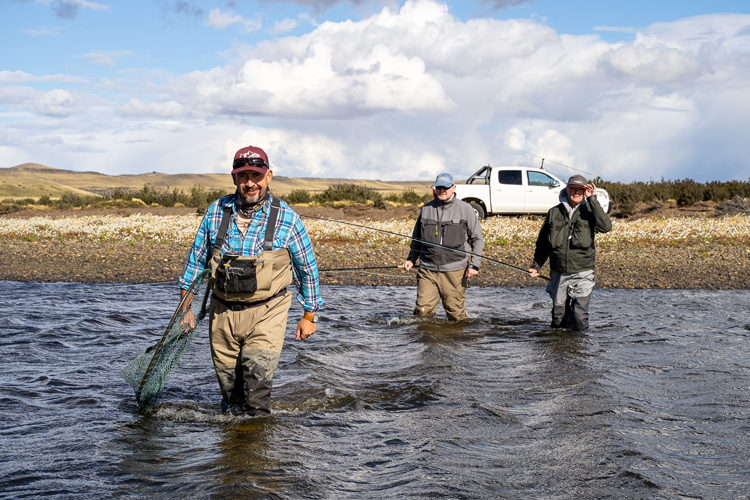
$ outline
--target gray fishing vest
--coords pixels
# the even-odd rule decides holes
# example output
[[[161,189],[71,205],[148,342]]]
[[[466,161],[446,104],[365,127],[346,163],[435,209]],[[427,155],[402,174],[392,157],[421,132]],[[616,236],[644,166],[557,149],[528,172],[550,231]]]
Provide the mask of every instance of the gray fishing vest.
[[[286,289],[293,281],[291,256],[288,248],[272,250],[274,231],[280,205],[279,199],[274,197],[272,201],[265,232],[263,252],[257,256],[240,256],[232,254],[222,254],[221,250],[232,215],[232,206],[224,206],[222,219],[215,243],[212,248],[209,264],[212,272],[209,284],[214,295],[222,301],[244,303],[253,303],[267,300],[285,293]]]

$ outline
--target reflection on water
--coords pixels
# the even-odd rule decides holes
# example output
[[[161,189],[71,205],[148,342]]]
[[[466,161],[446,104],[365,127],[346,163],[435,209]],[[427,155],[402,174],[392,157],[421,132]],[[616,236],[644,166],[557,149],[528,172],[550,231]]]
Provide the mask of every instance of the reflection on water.
[[[160,404],[146,415],[136,414],[133,393],[118,370],[160,336],[179,297],[172,286],[1,283],[0,295],[5,305],[0,321],[0,422],[0,497],[119,498],[604,498],[738,498],[750,490],[747,443],[750,378],[748,292],[597,290],[592,306],[592,330],[586,334],[548,330],[549,303],[542,289],[469,289],[467,303],[471,319],[457,323],[411,316],[414,288],[324,287],[327,304],[316,336],[308,342],[293,341],[293,320],[275,380],[272,417],[254,418],[222,414],[205,331],[200,332],[169,383]]]

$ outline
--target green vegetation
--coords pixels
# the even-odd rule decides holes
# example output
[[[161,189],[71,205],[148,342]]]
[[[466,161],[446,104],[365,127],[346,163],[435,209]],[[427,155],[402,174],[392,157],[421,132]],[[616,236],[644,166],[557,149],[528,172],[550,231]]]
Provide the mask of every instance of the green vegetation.
[[[380,204],[384,201],[410,205],[423,203],[432,199],[431,194],[419,195],[410,188],[400,193],[393,193],[384,197],[381,193],[370,188],[354,184],[336,184],[315,195],[303,189],[297,189],[286,195],[280,197],[290,204],[315,203],[326,206],[335,206],[342,202],[351,202],[365,204]]]
[[[189,207],[205,208],[217,199],[226,195],[225,191],[218,189],[207,189],[201,185],[193,185],[189,193],[184,193],[183,191],[176,188],[170,191],[169,188],[162,190],[145,185],[140,191],[130,191],[119,189],[115,189],[109,197],[115,200],[122,200],[131,201],[134,199],[139,200],[148,205],[156,204],[162,206],[169,207],[173,207],[179,204]]]
[[[288,203],[291,204],[305,204],[313,202],[313,198],[311,194],[307,191],[303,189],[295,189],[288,194],[281,197]]]
[[[0,202],[0,213],[8,213],[17,211],[29,205],[41,205],[53,208],[65,209],[76,208],[117,208],[151,206],[162,206],[166,207],[183,206],[196,208],[200,211],[205,209],[213,201],[227,194],[224,190],[208,189],[201,185],[194,185],[187,194],[179,189],[160,189],[146,185],[139,191],[117,188],[101,196],[89,195],[66,190],[59,199],[53,199],[46,195],[40,197],[38,201],[32,198],[16,199],[6,199]],[[432,195],[419,195],[410,188],[398,194],[391,194],[385,197],[376,190],[356,184],[336,184],[315,195],[304,189],[296,189],[280,197],[290,204],[304,204],[315,203],[326,206],[336,206],[348,202],[381,205],[385,201],[404,204],[420,204],[432,199]]]
[[[12,213],[31,205],[65,209],[77,207],[108,208],[118,208],[150,206],[162,206],[166,207],[183,206],[204,210],[213,201],[227,194],[223,189],[209,189],[196,183],[187,193],[180,189],[157,188],[146,185],[140,190],[130,190],[118,188],[99,196],[73,191],[64,191],[59,199],[53,199],[48,195],[43,195],[37,201],[33,198],[5,199],[0,202],[0,213]],[[750,181],[736,181],[699,183],[691,179],[624,183],[606,181],[599,179],[597,185],[607,190],[620,215],[627,216],[633,214],[639,202],[655,206],[671,200],[681,205],[692,205],[705,201],[716,202],[747,203],[742,200],[750,197]],[[385,202],[408,205],[418,205],[433,199],[431,194],[420,195],[411,188],[398,193],[392,193],[384,196],[377,190],[357,184],[342,184],[331,185],[317,195],[303,189],[296,189],[280,197],[290,204],[317,204],[325,206],[340,206],[349,203],[356,203],[380,206]]]
[[[390,202],[408,204],[413,205],[417,205],[428,202],[433,198],[432,194],[428,194],[420,195],[411,189],[408,189],[398,194],[392,194],[386,197],[385,196],[385,200]]]
[[[660,182],[651,181],[626,183],[599,181],[596,186],[606,189],[614,203],[618,203],[621,214],[627,216],[632,214],[638,202],[665,202],[669,200],[674,200],[681,205],[693,205],[702,201],[708,201],[721,202],[730,200],[738,196],[742,198],[750,197],[750,180],[746,182],[738,181],[698,183],[691,179],[677,180],[666,180],[662,178]]]
[[[188,194],[179,189],[159,189],[145,185],[141,190],[132,191],[116,188],[110,193],[102,196],[88,195],[72,191],[65,191],[59,200],[55,200],[46,195],[42,196],[36,201],[32,198],[16,199],[6,199],[0,202],[0,213],[7,213],[17,211],[22,207],[30,205],[43,205],[51,208],[66,209],[77,207],[110,208],[141,207],[147,205],[155,205],[168,207],[183,206],[205,209],[210,203],[227,194],[224,190],[216,189],[207,189],[201,185],[194,185]]]
[[[329,187],[314,197],[316,202],[322,204],[344,201],[351,201],[359,203],[366,203],[369,201],[375,203],[382,201],[382,195],[378,192],[362,186],[354,184],[337,184]]]

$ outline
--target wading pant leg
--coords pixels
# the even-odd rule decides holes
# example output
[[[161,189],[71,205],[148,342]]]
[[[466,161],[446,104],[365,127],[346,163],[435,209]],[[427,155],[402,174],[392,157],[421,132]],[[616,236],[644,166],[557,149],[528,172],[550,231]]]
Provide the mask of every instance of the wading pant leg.
[[[466,318],[465,305],[466,289],[467,285],[466,270],[462,269],[457,271],[441,272],[438,279],[439,290],[443,305],[447,315],[450,320],[458,321]]]
[[[414,315],[418,315],[421,317],[431,317],[435,315],[440,299],[440,293],[437,279],[441,273],[425,269],[420,267],[417,276],[417,297],[416,306],[414,310]]]
[[[228,309],[218,301],[212,300],[210,305],[209,314],[210,319],[209,328],[209,334],[212,359],[222,395],[222,408],[226,409],[232,404],[241,404],[244,400],[244,394],[239,357],[241,349],[241,340],[236,334],[234,317],[236,313]]]
[[[550,271],[549,294],[553,301],[553,305],[551,313],[552,317],[550,328],[562,328],[566,323],[563,322],[567,320],[567,310],[569,306],[567,299],[567,281],[564,274],[556,271]]]
[[[550,296],[553,300],[551,328],[567,328],[578,331],[585,331],[588,327],[590,298],[594,285],[594,270],[569,274],[552,271],[550,275]]]
[[[244,380],[247,386],[247,394],[243,410],[254,415],[271,414],[270,401],[274,374],[278,365],[281,351],[283,346],[288,316],[288,311],[291,305],[292,294],[288,293],[283,297],[263,306],[259,307],[264,313],[248,336],[242,351],[241,357]]]
[[[593,270],[580,273],[576,273],[570,282],[568,287],[569,313],[567,327],[576,331],[585,331],[589,325],[589,315],[588,311],[592,292],[595,284]]]
[[[291,304],[291,293],[282,297],[262,306],[242,311],[232,311],[217,301],[211,302],[209,331],[212,358],[223,398],[223,407],[244,401],[244,407],[251,411],[255,408],[265,408],[260,412],[269,413],[268,405],[273,374],[277,366],[283,343],[288,311]],[[243,394],[246,383],[249,390],[248,395]]]

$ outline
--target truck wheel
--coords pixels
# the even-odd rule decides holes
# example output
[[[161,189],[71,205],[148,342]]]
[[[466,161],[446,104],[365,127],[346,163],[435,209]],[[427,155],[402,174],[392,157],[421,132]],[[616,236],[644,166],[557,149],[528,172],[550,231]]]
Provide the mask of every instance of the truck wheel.
[[[479,220],[484,220],[485,216],[485,212],[483,208],[480,204],[472,202],[470,205],[474,210]]]

